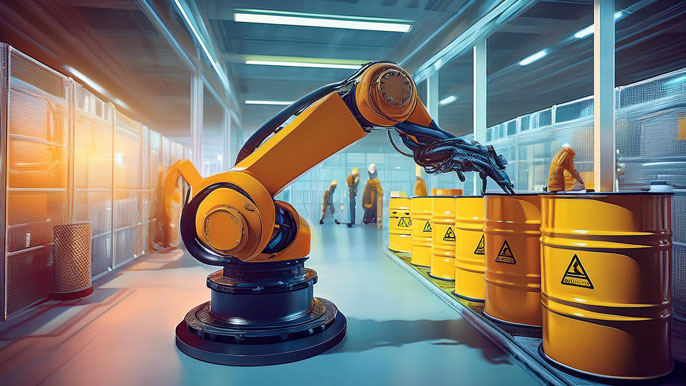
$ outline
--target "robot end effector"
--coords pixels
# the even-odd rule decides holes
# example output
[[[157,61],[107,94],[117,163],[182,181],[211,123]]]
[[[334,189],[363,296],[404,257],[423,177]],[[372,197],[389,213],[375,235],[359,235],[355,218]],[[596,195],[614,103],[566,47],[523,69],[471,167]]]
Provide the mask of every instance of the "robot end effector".
[[[411,150],[412,154],[405,153],[396,146],[389,131],[389,138],[395,149],[402,154],[413,157],[416,164],[424,168],[427,173],[442,173],[455,171],[461,181],[465,181],[464,172],[478,172],[483,181],[482,194],[486,188],[486,180],[489,176],[507,193],[514,193],[513,185],[505,172],[506,161],[502,155],[498,155],[492,146],[484,146],[475,141],[467,142],[441,129],[431,117],[417,95],[416,86],[410,74],[400,67],[391,63],[378,63],[370,65],[356,86],[353,101],[350,92],[342,97],[364,127],[392,127],[397,130],[404,144]]]

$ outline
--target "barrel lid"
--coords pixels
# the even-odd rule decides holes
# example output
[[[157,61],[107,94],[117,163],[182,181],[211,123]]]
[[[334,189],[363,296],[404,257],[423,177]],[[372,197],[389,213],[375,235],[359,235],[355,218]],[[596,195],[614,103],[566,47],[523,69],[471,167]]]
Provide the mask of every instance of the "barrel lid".
[[[542,194],[537,192],[525,193],[520,193],[510,194],[502,192],[487,192],[486,191],[485,196],[509,196],[513,197],[522,196],[536,196]]]
[[[561,198],[582,198],[590,196],[607,196],[630,195],[673,195],[673,192],[669,192],[631,191],[625,191],[621,192],[597,192],[575,193],[562,193],[554,192],[544,193],[540,193],[541,196],[553,196]]]
[[[435,195],[429,195],[425,196],[414,196],[411,198],[450,198],[463,197],[461,196],[453,196]]]

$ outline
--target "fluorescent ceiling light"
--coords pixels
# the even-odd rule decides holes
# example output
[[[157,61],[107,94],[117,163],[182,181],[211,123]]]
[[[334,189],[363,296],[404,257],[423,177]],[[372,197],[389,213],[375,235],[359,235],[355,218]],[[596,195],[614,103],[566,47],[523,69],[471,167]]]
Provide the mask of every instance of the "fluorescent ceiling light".
[[[439,100],[439,105],[442,106],[452,103],[458,99],[454,96],[452,95],[450,96],[449,96],[440,101]]]
[[[582,39],[594,33],[594,26],[593,24],[579,31],[574,34],[574,37],[578,39]],[[619,11],[614,14],[614,19],[615,21],[619,19],[623,16],[623,11]]]
[[[99,93],[103,95],[108,95],[105,89],[94,81],[79,71],[69,66],[65,66],[65,69],[87,85]]]
[[[247,100],[246,99],[245,104],[252,105],[289,105],[293,103],[293,101],[285,101],[265,100]]]
[[[685,75],[673,79],[665,83],[667,85],[675,84],[686,81],[686,75]]]
[[[121,100],[117,98],[115,98],[114,97],[113,102],[123,108],[128,109],[130,110],[131,108],[125,103]]]
[[[255,60],[246,60],[245,64],[257,65],[280,66],[300,67],[317,68],[345,69],[359,69],[362,65],[350,64],[322,63],[308,62],[284,61]]]
[[[412,25],[410,20],[380,18],[362,17],[355,17],[336,15],[263,10],[236,9],[234,13],[234,21],[241,22],[315,27],[330,28],[394,32],[399,32],[403,33],[407,32],[411,29]]]
[[[187,25],[191,30],[196,39],[200,45],[207,58],[218,75],[222,82],[226,82],[223,70],[221,70],[209,51],[200,35],[196,29],[188,16],[179,2],[179,0],[174,0],[175,5],[176,3],[177,8],[182,15]]]
[[[574,36],[575,38],[580,39],[584,38],[594,33],[594,25],[591,25],[575,33]]]
[[[521,66],[525,66],[539,60],[547,55],[547,49],[544,49],[520,61],[519,63]]]

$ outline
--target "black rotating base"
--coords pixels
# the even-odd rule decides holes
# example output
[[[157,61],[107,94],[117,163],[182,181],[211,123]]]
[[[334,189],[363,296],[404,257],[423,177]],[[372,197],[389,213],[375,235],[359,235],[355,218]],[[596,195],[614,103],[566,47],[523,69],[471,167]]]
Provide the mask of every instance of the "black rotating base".
[[[337,310],[335,305],[327,300],[313,297],[313,286],[318,279],[314,270],[304,268],[304,259],[271,263],[234,263],[208,276],[207,283],[212,292],[211,302],[204,303],[189,311],[176,328],[176,344],[181,351],[196,359],[217,364],[245,366],[279,364],[305,359],[319,354],[333,347],[343,339],[346,331],[346,317]]]

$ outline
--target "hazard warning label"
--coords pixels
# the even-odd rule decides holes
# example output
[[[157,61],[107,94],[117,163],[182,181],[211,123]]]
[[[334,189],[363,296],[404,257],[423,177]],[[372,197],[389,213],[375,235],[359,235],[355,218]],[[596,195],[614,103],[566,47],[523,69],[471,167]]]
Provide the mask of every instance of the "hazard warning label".
[[[481,238],[478,244],[473,253],[477,255],[483,255],[485,254],[484,241],[484,235],[482,234]]]
[[[594,287],[579,258],[575,253],[562,278],[561,284],[580,287],[594,289]]]
[[[452,228],[453,227],[448,227],[448,228],[443,238],[443,241],[455,241],[455,234]]]
[[[423,232],[432,232],[432,228],[429,220],[425,224],[424,229],[423,227]]]
[[[400,217],[397,227],[410,227],[411,225],[411,218],[409,217]]]
[[[498,255],[496,257],[495,261],[500,263],[515,264],[516,264],[516,262],[515,258],[507,241],[505,240],[499,251]]]

